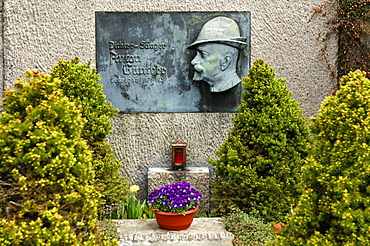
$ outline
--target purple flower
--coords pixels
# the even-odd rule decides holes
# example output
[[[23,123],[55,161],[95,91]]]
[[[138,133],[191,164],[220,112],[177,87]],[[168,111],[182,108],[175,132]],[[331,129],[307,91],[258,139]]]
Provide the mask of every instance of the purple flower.
[[[180,182],[164,186],[159,189],[155,189],[154,191],[150,193],[146,201],[149,206],[157,211],[174,212],[182,213],[183,212],[194,208],[199,205],[197,201],[202,200],[202,195],[196,190],[194,188],[190,188],[190,184],[185,182],[179,183]]]

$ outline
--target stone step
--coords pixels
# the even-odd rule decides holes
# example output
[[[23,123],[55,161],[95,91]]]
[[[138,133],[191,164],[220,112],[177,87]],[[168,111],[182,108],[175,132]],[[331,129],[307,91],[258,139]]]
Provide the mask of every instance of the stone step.
[[[185,245],[190,246],[232,246],[232,239],[234,238],[233,234],[227,231],[219,218],[194,218],[194,221],[188,229],[181,231],[172,231],[160,229],[155,219],[137,220],[116,220],[118,227],[117,229],[120,235],[119,242],[119,246],[145,246],[155,246],[172,245],[181,246]]]

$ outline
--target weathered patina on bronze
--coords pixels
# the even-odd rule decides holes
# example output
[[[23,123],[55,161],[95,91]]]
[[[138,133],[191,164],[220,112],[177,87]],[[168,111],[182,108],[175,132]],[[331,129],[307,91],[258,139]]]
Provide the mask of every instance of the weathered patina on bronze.
[[[111,102],[123,113],[160,112],[237,112],[237,106],[241,101],[242,86],[239,79],[246,76],[250,65],[250,12],[209,12],[205,13],[187,12],[158,13],[148,12],[134,13],[130,12],[96,12],[96,59],[98,71],[101,75],[107,100]]]

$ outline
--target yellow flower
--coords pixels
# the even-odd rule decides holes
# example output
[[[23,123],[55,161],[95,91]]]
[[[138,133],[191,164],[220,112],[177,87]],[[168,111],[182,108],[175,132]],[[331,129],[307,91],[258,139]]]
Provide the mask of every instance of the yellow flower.
[[[135,193],[140,190],[140,187],[137,185],[133,185],[131,186],[130,187],[130,191],[134,193],[135,191]]]

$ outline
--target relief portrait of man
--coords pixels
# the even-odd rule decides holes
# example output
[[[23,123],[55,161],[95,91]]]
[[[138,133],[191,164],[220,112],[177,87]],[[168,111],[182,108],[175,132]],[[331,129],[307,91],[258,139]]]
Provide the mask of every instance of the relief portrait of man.
[[[209,111],[219,111],[224,112],[231,111],[235,111],[241,100],[241,94],[242,88],[241,83],[241,79],[237,73],[237,65],[239,54],[246,46],[246,37],[242,37],[238,24],[233,19],[226,17],[220,16],[212,19],[205,23],[201,29],[195,41],[187,47],[188,49],[195,50],[196,54],[190,63],[194,70],[193,81],[202,81],[209,85],[209,89],[200,83],[204,96],[202,102],[204,106],[202,110]],[[207,95],[207,89],[209,92]]]

